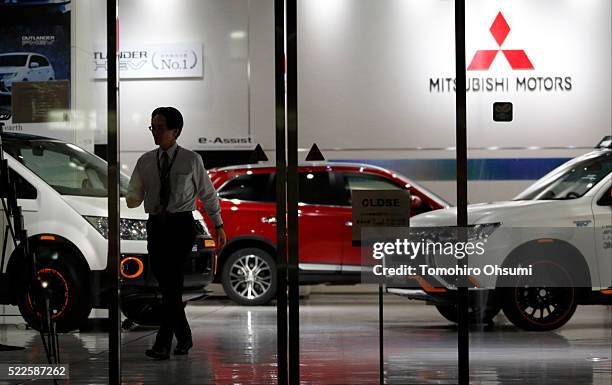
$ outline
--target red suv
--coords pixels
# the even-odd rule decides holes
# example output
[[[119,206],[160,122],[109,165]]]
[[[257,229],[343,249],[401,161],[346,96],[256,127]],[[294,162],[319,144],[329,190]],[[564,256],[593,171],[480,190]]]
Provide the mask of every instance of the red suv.
[[[307,163],[299,166],[299,257],[300,283],[356,283],[360,282],[361,262],[360,248],[352,246],[352,227],[351,189],[409,189],[412,197],[412,214],[414,215],[448,206],[444,200],[406,178],[385,169],[371,165],[351,163]],[[275,166],[243,165],[209,170],[210,177],[221,198],[221,206],[228,242],[220,254],[215,281],[221,282],[227,295],[236,302],[245,305],[259,305],[267,303],[275,296],[276,288],[275,246],[276,238],[276,215]],[[198,201],[198,210],[204,210]]]

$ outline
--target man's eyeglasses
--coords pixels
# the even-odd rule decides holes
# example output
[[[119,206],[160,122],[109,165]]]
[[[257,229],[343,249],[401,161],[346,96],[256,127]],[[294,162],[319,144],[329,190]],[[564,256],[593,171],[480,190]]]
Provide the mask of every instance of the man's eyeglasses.
[[[158,131],[163,129],[164,128],[157,126],[158,127],[154,126],[151,126],[151,125],[147,127],[149,131],[154,132],[152,131],[158,130]],[[175,129],[167,129],[168,131],[173,130]]]

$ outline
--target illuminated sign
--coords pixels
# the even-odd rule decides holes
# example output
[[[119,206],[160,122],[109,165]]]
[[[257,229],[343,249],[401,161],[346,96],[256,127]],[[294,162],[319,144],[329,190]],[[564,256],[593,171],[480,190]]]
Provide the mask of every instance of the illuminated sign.
[[[504,93],[514,92],[518,93],[527,92],[570,92],[573,87],[572,77],[564,74],[537,75],[525,76],[515,73],[514,76],[466,76],[466,92],[471,93],[487,92]],[[480,49],[476,51],[467,69],[469,71],[489,71],[500,51],[502,53],[512,70],[535,70],[534,65],[524,49],[503,49],[502,46],[510,33],[511,29],[503,14],[499,11],[488,31],[498,45],[498,49]],[[429,93],[439,93],[456,92],[456,79],[452,76],[429,77]]]
[[[202,44],[184,44],[148,45],[122,46],[119,55],[119,75],[121,79],[180,78],[203,77]],[[106,51],[101,49],[93,52],[93,74],[95,79],[106,79],[108,66]]]

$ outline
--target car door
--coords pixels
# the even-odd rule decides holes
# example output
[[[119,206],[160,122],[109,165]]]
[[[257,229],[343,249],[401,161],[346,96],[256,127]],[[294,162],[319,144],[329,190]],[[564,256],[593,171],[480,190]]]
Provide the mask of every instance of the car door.
[[[357,189],[364,190],[404,190],[406,189],[380,175],[356,172],[342,172],[344,187],[349,197],[345,214],[348,222],[352,220],[352,206],[351,191]],[[361,248],[357,246],[352,245],[352,226],[346,226],[342,229],[343,245],[343,271],[348,272],[357,272],[361,270]]]
[[[39,76],[41,81],[48,81],[53,79],[54,78],[54,74],[50,63],[47,58],[43,56],[39,56],[37,57],[39,64],[39,72],[40,70]]]
[[[327,171],[300,171],[299,176],[298,230],[299,246],[298,245],[300,270],[310,270],[334,272],[340,272],[342,263],[342,250],[344,241],[343,237],[347,220],[346,215],[346,207],[342,207],[342,203],[347,200],[343,196],[343,192],[335,181],[336,175]]]
[[[231,241],[235,238],[255,238],[264,239],[274,244],[276,238],[276,200],[274,188],[275,174],[265,173],[246,173],[235,177],[223,184],[219,190],[221,208],[228,240]],[[212,227],[209,217],[205,215],[208,224]],[[201,211],[204,209],[200,205]]]
[[[592,207],[594,217],[595,239],[595,243],[597,258],[599,265],[600,278],[602,283],[602,287],[612,287],[612,192],[610,181],[594,196]]]

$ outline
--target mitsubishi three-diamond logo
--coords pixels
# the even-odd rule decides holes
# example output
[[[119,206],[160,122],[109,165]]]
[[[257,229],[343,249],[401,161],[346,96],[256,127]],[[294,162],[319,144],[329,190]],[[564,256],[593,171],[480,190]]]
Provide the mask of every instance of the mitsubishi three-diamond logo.
[[[499,95],[513,93],[536,92],[571,92],[573,88],[573,79],[571,74],[555,73],[545,73],[541,70],[554,65],[557,72],[561,64],[554,60],[544,60],[552,51],[546,51],[546,46],[542,47],[538,57],[538,72],[534,71],[534,66],[523,48],[506,43],[511,29],[502,12],[498,12],[489,29],[491,40],[491,46],[497,45],[497,49],[480,49],[476,51],[467,69],[466,84],[466,93],[495,93]],[[441,93],[456,92],[456,78],[450,73],[429,76],[429,93]],[[503,64],[505,68],[500,71],[488,71],[496,59],[498,64]],[[508,63],[511,70],[507,70],[504,61]],[[554,34],[549,38],[558,38],[559,34]],[[518,70],[532,70],[530,71],[516,71]],[[481,48],[492,48],[490,47],[477,47]]]
[[[499,48],[491,50],[478,50],[475,54],[467,70],[488,70],[500,51],[501,51],[513,70],[529,70],[534,69],[534,67],[524,50],[520,49],[502,49],[502,46],[508,35],[511,29],[501,12],[500,11],[489,29]]]

